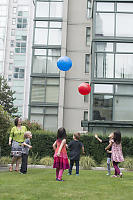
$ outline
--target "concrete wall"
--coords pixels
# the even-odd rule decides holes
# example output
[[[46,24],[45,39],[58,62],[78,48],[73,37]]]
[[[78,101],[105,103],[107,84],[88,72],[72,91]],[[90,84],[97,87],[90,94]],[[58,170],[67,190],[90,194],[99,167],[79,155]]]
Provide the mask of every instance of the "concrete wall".
[[[83,129],[81,126],[81,120],[83,120],[84,116],[84,111],[88,110],[88,103],[84,103],[84,96],[80,95],[78,91],[78,86],[83,82],[88,82],[89,80],[89,74],[85,74],[85,54],[90,53],[90,46],[86,46],[86,27],[90,27],[90,22],[87,18],[87,0],[69,0],[68,3],[68,13],[67,18],[68,22],[67,29],[67,36],[66,51],[66,55],[72,59],[72,67],[65,75],[65,79],[64,112],[64,123],[63,123],[65,128],[70,131],[82,131]]]

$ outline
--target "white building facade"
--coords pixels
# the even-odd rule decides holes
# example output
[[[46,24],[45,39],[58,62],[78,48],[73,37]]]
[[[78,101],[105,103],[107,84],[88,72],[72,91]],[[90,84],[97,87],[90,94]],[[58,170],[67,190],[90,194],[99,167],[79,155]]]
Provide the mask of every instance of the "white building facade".
[[[24,118],[28,118],[28,111],[30,83],[31,60],[32,54],[32,44],[33,26],[34,6],[32,0],[2,0],[0,2],[1,20],[0,18],[2,29],[0,39],[3,43],[1,54],[3,57],[3,61],[1,61],[0,69],[0,73],[7,79],[8,83],[12,90],[16,92],[14,95],[15,98],[14,105],[18,107],[18,112],[16,115],[20,116]]]

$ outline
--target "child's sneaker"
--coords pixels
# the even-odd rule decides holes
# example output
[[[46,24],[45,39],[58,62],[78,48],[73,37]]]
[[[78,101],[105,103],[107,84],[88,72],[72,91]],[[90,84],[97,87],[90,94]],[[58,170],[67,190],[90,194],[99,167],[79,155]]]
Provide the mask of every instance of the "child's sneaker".
[[[115,175],[111,176],[114,178],[117,178],[117,176]]]
[[[110,173],[105,174],[108,176],[110,176]]]
[[[69,175],[73,175],[70,173],[66,174]]]
[[[122,172],[121,174],[120,172],[120,178],[124,177],[123,176]]]
[[[61,179],[62,180],[58,179],[56,180],[59,181],[63,181],[61,182],[65,181]]]
[[[79,176],[79,174],[76,174],[76,176]]]

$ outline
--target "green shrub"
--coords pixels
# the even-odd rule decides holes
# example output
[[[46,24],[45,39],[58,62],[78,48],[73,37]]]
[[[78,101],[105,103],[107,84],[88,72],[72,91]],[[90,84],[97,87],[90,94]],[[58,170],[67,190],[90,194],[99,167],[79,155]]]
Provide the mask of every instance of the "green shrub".
[[[120,163],[122,164],[122,167],[126,168],[128,170],[133,170],[133,157],[126,157],[124,162]]]
[[[28,163],[29,165],[33,164],[33,160],[32,157],[28,156]]]
[[[6,156],[4,156],[0,158],[0,165],[6,165],[11,163],[11,158]]]
[[[84,169],[91,169],[91,168],[96,166],[96,163],[95,162],[91,157],[87,156],[83,156],[82,158],[81,156],[80,162],[80,166]]]
[[[42,130],[41,126],[36,122],[35,121],[31,121],[27,119],[27,120],[22,121],[22,125],[25,126],[26,126],[27,130],[32,132],[33,131]]]
[[[37,164],[41,158],[48,156],[53,157],[54,153],[54,151],[52,145],[55,142],[57,134],[49,131],[40,130],[36,130],[38,131],[32,131],[33,136],[31,140],[32,148],[32,149],[29,153],[30,155],[33,159],[33,163],[35,163]],[[86,134],[81,135],[80,140],[84,145],[86,156],[94,157],[93,158],[97,164],[100,164],[105,157],[106,160],[107,156],[107,153],[106,155],[105,147],[109,144],[107,143],[102,143],[98,142],[94,136],[87,134]],[[133,138],[123,137],[122,138],[122,144],[124,157],[133,155]],[[2,141],[1,146],[1,155],[4,156],[9,156],[10,154],[11,148],[8,144],[8,137],[7,137]],[[67,145],[72,140],[73,136],[72,134],[67,133]],[[108,138],[106,137],[101,137],[103,136],[99,137],[103,140]],[[69,148],[67,151],[69,158]]]
[[[107,157],[103,159],[100,165],[102,167],[108,168],[107,167]],[[112,168],[113,166],[113,164],[111,160],[110,165]]]
[[[47,156],[42,158],[41,159],[39,163],[42,165],[51,166],[53,165],[53,161],[54,161],[52,157]]]

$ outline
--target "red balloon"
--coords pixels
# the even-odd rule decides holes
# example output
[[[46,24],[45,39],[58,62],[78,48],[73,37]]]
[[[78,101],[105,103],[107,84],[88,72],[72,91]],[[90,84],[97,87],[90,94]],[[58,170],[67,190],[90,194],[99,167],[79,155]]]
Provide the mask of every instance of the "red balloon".
[[[78,87],[78,90],[80,94],[84,95],[88,95],[91,91],[91,86],[87,83],[83,82],[85,83],[81,83]]]

